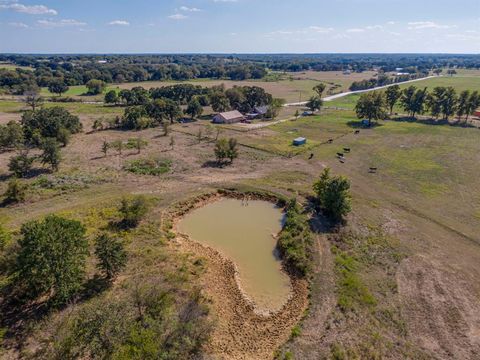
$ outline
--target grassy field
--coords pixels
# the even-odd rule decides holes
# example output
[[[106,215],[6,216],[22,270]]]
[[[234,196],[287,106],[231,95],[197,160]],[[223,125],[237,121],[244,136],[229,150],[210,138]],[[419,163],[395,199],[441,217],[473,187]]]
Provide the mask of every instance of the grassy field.
[[[14,70],[18,68],[22,69],[23,70],[28,70],[33,71],[33,68],[25,66],[20,66],[9,63],[0,62],[0,69]]]

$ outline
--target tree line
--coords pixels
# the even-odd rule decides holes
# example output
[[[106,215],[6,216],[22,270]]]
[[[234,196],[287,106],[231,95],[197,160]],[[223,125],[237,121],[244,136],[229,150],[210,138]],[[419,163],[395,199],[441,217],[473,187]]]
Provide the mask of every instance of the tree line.
[[[261,79],[267,74],[266,67],[248,62],[213,61],[202,63],[181,64],[177,63],[156,64],[146,63],[99,63],[94,61],[80,62],[61,62],[57,59],[50,59],[46,61],[34,61],[32,70],[18,68],[14,70],[0,69],[0,88],[9,93],[21,95],[26,91],[30,91],[39,87],[66,87],[80,85],[87,85],[91,80],[101,81],[105,83],[117,83],[151,81],[183,81],[201,78],[238,80]]]
[[[355,110],[358,117],[370,120],[368,121],[385,119],[388,115],[392,115],[397,104],[409,117],[414,118],[418,115],[430,114],[436,121],[440,118],[447,121],[456,116],[458,121],[467,124],[469,118],[480,106],[480,93],[476,91],[465,90],[459,93],[452,87],[435,87],[430,93],[427,88],[420,89],[414,86],[410,86],[402,90],[398,85],[390,86],[385,92],[371,92],[362,94],[356,105]]]
[[[393,76],[389,76],[385,74],[379,74],[377,78],[373,78],[366,80],[364,80],[353,82],[349,89],[349,90],[354,91],[369,89],[382,86],[389,85],[394,83],[398,83],[416,79],[428,76],[428,72],[414,72],[416,73]]]

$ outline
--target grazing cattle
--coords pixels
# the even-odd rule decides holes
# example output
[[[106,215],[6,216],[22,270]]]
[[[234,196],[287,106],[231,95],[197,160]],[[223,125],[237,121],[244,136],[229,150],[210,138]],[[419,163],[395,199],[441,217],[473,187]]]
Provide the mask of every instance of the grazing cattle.
[[[360,134],[360,130],[356,130],[355,132],[355,136],[356,135]]]
[[[345,161],[345,158],[340,158],[340,163],[343,163],[341,164],[345,163],[346,159]]]
[[[370,167],[369,169],[369,173],[376,173],[377,172],[377,168],[375,167]]]
[[[310,160],[315,156],[313,155],[315,154],[311,153],[309,159]]]
[[[329,139],[328,142],[330,144],[332,144],[334,140],[333,139]]]
[[[345,153],[350,153],[351,149],[347,147],[346,147],[344,148],[343,149]]]
[[[337,153],[337,157],[341,157],[340,158],[344,157],[344,153]]]

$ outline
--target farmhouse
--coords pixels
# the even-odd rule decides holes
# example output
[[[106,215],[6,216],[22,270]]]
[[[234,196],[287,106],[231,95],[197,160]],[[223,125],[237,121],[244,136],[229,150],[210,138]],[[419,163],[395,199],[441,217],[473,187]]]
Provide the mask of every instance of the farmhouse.
[[[258,106],[254,107],[254,109],[252,113],[247,114],[247,117],[250,119],[260,118],[262,119],[266,117],[269,109],[269,107],[265,105],[263,106]]]
[[[214,116],[212,122],[218,124],[230,124],[240,122],[245,120],[245,118],[239,111],[235,110],[234,111],[224,112],[225,113],[220,113]]]

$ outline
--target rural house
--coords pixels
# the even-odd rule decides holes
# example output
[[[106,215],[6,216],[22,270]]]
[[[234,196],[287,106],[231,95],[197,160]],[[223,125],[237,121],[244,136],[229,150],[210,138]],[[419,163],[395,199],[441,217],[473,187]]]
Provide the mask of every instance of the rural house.
[[[234,111],[224,112],[225,113],[220,113],[214,116],[212,122],[216,124],[230,124],[240,122],[245,120],[245,118],[239,111],[235,110]]]
[[[254,109],[252,113],[247,114],[247,116],[249,119],[253,119],[258,118],[262,119],[266,117],[268,113],[269,107],[265,105],[263,106],[258,106],[254,107]]]

